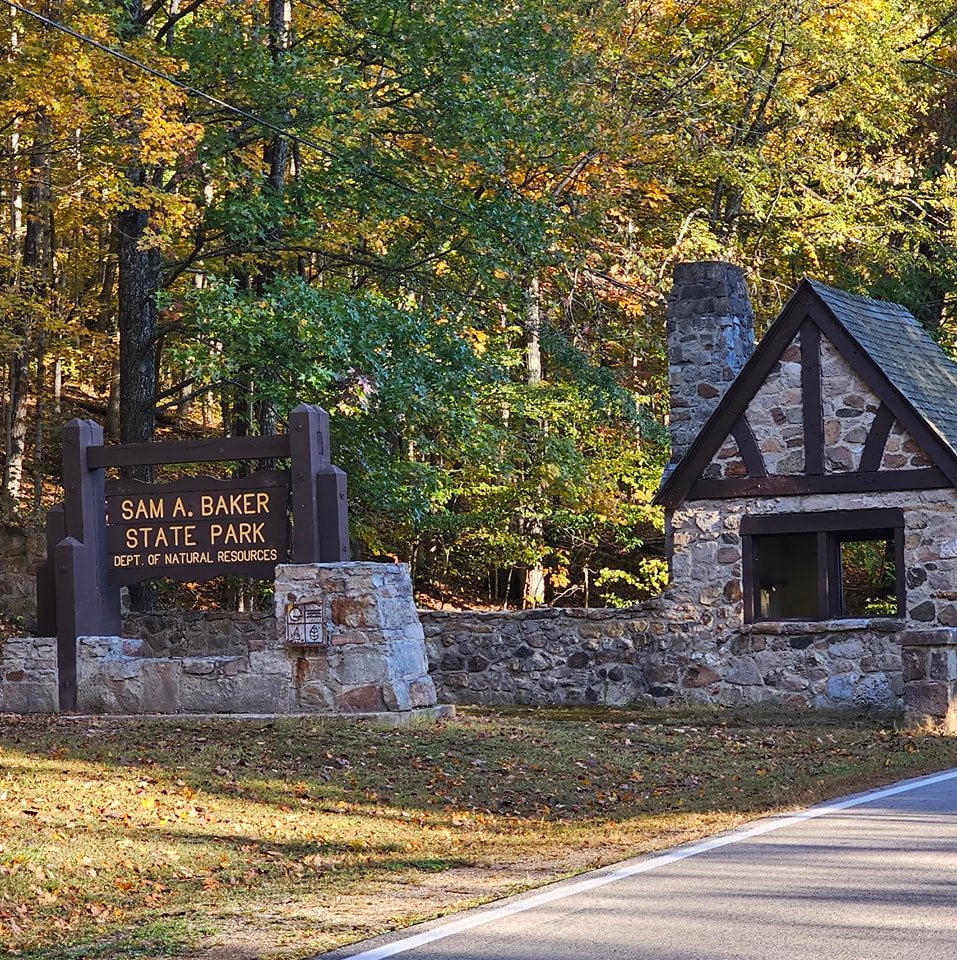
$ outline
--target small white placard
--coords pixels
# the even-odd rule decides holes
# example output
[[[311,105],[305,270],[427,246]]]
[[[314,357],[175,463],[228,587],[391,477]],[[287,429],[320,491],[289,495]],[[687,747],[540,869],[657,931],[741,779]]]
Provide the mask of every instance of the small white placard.
[[[328,634],[326,624],[325,605],[321,603],[308,602],[296,604],[288,604],[286,608],[286,643],[291,646],[321,646],[328,645]]]

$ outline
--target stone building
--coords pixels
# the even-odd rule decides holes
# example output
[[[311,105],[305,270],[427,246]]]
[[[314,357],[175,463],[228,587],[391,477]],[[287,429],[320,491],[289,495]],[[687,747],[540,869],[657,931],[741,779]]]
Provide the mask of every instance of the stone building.
[[[741,269],[722,263],[693,263],[677,267],[668,320],[673,456],[656,500],[666,507],[672,601],[685,609],[691,634],[709,631],[711,650],[733,635],[767,685],[782,665],[781,647],[817,647],[822,654],[819,672],[806,663],[800,675],[776,677],[784,689],[805,690],[816,678],[827,700],[894,703],[905,680],[921,684],[924,698],[945,698],[953,687],[953,648],[957,630],[957,367],[904,307],[854,295],[805,279],[753,351],[753,318]]]

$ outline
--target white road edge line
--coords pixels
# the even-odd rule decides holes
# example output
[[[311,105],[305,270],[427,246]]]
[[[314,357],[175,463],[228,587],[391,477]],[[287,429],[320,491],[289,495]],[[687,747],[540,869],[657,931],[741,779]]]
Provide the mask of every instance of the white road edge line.
[[[903,782],[821,806],[816,806],[786,817],[772,819],[694,844],[676,848],[666,854],[650,857],[606,873],[568,884],[488,910],[469,914],[461,919],[385,945],[350,956],[347,960],[382,960],[477,927],[591,890],[732,844],[841,811],[957,778],[957,768],[945,772]]]

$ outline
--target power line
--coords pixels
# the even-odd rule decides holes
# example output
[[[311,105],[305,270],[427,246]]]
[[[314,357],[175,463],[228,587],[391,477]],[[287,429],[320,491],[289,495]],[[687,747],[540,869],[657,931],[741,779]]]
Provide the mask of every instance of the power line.
[[[315,150],[328,159],[346,163],[358,170],[359,165],[337,154],[313,139],[301,136],[272,122],[184,82],[165,72],[152,67],[121,51],[75,30],[60,22],[29,9],[11,0],[0,0],[9,7],[24,14],[45,25],[126,63],[154,77],[179,88],[191,95],[199,98],[292,141]],[[366,164],[361,167],[371,176],[412,196],[420,195],[414,188],[378,171]],[[432,197],[432,201],[435,205],[456,215],[494,226],[486,219]]]
[[[8,6],[31,17],[47,26],[57,30],[166,82],[254,123],[299,143],[317,150],[331,159],[340,159],[315,141],[302,137],[265,119],[183,82],[169,74],[154,68],[132,57],[117,49],[104,44],[89,36],[78,32],[64,24],[22,6],[12,0],[1,0]]]

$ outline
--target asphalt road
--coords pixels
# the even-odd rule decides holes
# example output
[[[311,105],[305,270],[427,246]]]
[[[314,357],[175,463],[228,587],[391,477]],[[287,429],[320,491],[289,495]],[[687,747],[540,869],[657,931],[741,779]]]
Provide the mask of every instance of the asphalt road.
[[[794,817],[772,818],[740,831],[666,853],[631,861],[528,894],[326,955],[326,960],[381,960],[393,956],[419,960],[757,960],[957,960],[957,774],[956,770],[808,810]]]

